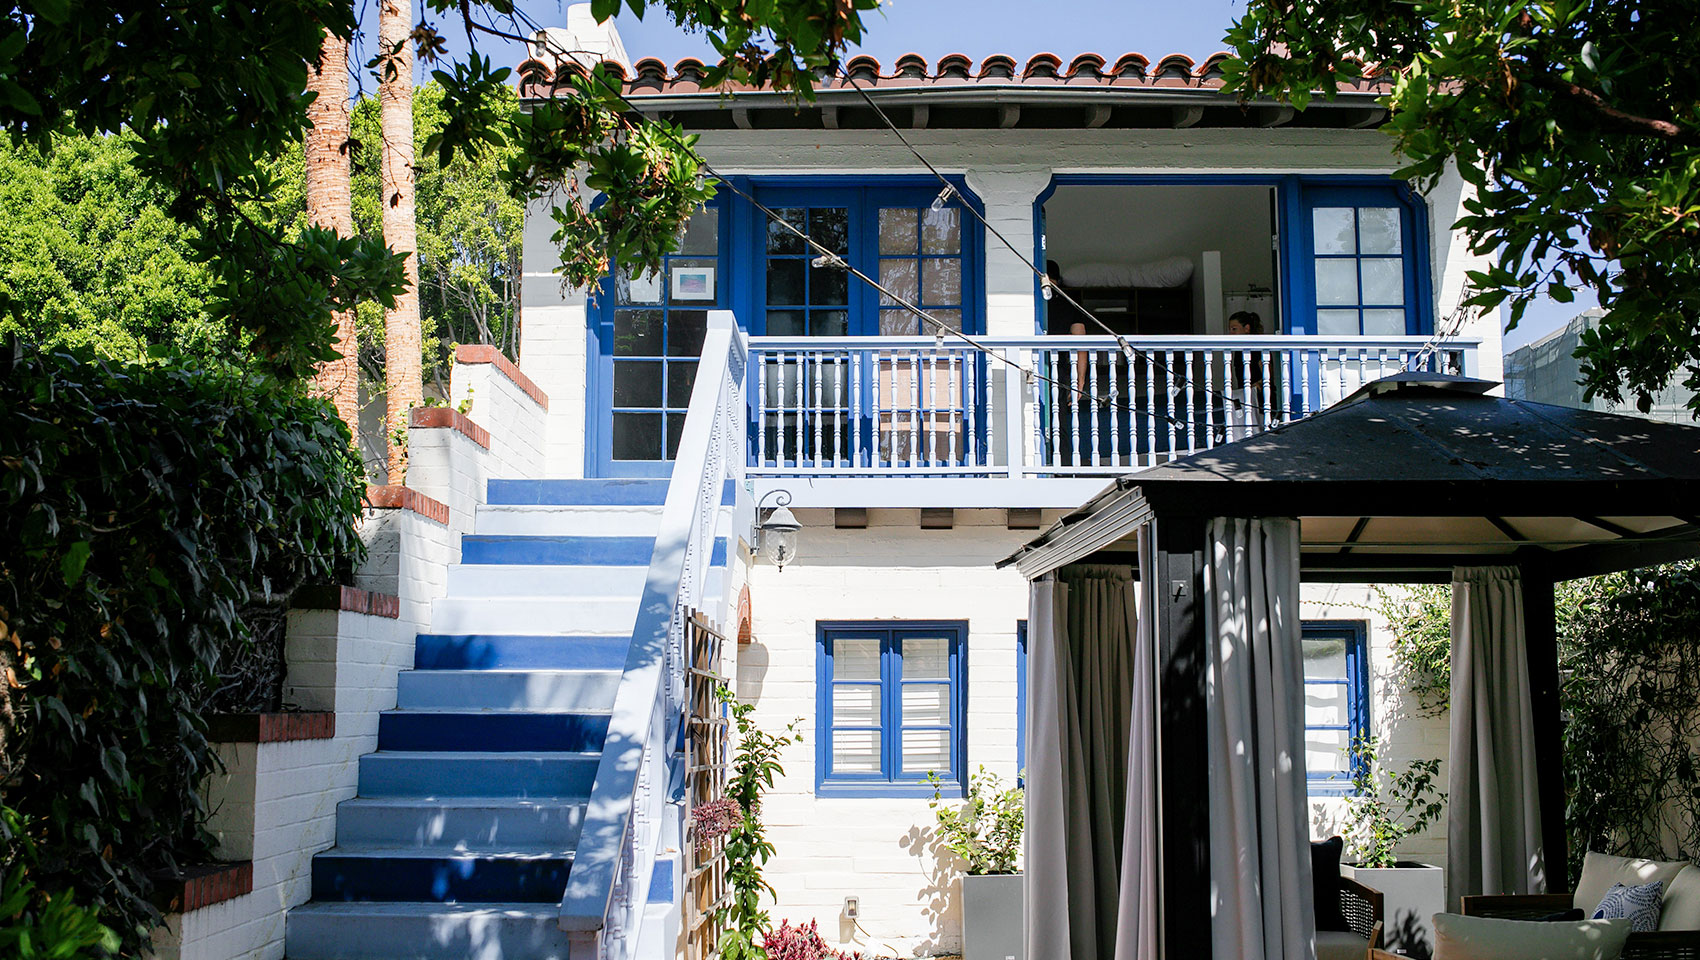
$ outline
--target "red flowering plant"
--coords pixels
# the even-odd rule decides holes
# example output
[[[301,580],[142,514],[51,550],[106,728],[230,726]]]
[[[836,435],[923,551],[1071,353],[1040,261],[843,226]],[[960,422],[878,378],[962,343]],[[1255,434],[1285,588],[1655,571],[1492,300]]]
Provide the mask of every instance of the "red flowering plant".
[[[782,920],[779,926],[765,933],[763,944],[768,960],[867,960],[860,952],[849,953],[840,951],[832,947],[819,935],[816,921],[812,920],[806,925],[791,926],[788,921]]]
[[[691,815],[697,843],[704,844],[727,835],[744,821],[743,809],[738,801],[729,797],[707,802],[694,808]]]

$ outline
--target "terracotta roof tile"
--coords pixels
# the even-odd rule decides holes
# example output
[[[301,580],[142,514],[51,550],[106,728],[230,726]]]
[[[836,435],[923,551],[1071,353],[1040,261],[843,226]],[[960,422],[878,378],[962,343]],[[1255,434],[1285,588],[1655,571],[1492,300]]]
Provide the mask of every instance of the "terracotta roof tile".
[[[846,62],[842,71],[859,85],[876,89],[987,84],[1064,85],[1074,88],[1219,88],[1223,65],[1232,55],[1218,51],[1200,62],[1182,54],[1170,54],[1154,62],[1142,53],[1128,52],[1112,60],[1094,53],[1082,53],[1067,61],[1052,53],[1037,53],[1022,64],[1006,54],[987,54],[976,63],[967,54],[950,53],[931,63],[917,52],[900,55],[889,69],[872,55],[857,55]],[[627,95],[635,97],[750,91],[748,87],[730,84],[723,90],[707,90],[701,85],[708,66],[696,58],[681,59],[670,67],[658,58],[644,58],[629,69],[607,62],[610,73],[622,80]],[[522,97],[549,96],[559,68],[531,58],[519,64]],[[1343,92],[1374,92],[1387,88],[1389,80],[1372,70],[1367,80],[1340,86]],[[833,77],[822,88],[842,87],[845,81]],[[575,62],[563,70],[582,70]]]

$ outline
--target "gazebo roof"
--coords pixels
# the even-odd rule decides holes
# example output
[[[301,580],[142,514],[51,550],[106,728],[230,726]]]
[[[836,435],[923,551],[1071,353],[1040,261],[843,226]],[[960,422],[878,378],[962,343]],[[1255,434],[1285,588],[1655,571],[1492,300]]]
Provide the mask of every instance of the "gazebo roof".
[[[1489,396],[1492,382],[1412,371],[1374,382],[1322,413],[1125,477],[1011,557],[1025,572],[1072,561],[1127,535],[1137,517],[1299,517],[1306,572],[1341,576],[1377,570],[1407,573],[1547,551],[1573,576],[1700,555],[1700,427]]]

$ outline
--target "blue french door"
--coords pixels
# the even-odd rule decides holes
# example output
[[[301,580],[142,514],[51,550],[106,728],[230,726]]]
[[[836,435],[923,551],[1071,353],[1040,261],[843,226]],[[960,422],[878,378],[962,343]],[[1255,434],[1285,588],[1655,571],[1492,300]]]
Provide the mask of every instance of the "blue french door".
[[[976,333],[981,322],[978,303],[979,237],[959,195],[937,204],[934,186],[776,186],[758,188],[758,199],[776,215],[759,217],[760,255],[753,258],[755,307],[749,320],[753,334],[803,339],[842,337],[917,337],[933,333],[897,299],[906,300],[954,328]],[[776,465],[852,469],[882,462],[915,467],[983,462],[985,359],[972,350],[882,349],[876,345],[813,349],[800,343],[792,353],[759,365],[751,387],[752,439],[759,462]],[[887,297],[852,275],[849,267],[875,279],[895,296]]]

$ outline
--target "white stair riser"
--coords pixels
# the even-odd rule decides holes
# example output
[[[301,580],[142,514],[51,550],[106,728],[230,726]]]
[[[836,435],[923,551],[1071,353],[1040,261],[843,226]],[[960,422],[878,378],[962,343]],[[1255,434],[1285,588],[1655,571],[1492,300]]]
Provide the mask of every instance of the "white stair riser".
[[[431,632],[438,634],[527,634],[538,635],[571,634],[629,635],[635,621],[638,597],[634,595],[621,597],[525,598],[451,597],[434,601]]]
[[[661,507],[624,506],[618,507],[484,505],[477,509],[474,528],[478,534],[489,535],[609,536],[653,536],[659,531]]]
[[[483,803],[462,800],[387,802],[358,799],[340,803],[337,814],[338,846],[416,846],[433,849],[513,847],[530,846],[570,850],[578,841],[584,810],[583,803]]]
[[[640,594],[647,574],[647,567],[637,566],[526,565],[516,564],[459,564],[450,567],[448,593],[453,597],[529,596],[534,597],[581,596],[636,596]]]
[[[469,670],[418,670],[402,672],[398,679],[398,709],[440,709],[604,710],[611,709],[620,674],[613,671],[491,671]]]

